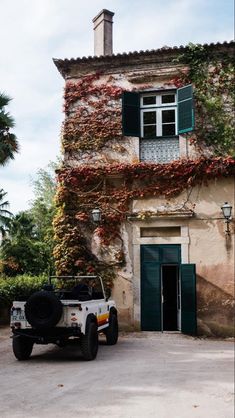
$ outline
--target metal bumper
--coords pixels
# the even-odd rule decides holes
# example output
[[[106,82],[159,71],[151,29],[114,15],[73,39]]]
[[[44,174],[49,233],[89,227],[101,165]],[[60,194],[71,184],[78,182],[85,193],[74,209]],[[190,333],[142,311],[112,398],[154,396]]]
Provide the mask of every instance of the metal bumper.
[[[13,337],[18,336],[23,336],[32,340],[33,340],[34,343],[39,344],[58,343],[71,337],[79,337],[81,336],[81,332],[80,328],[76,327],[71,327],[67,328],[57,327],[58,328],[54,328],[45,330],[32,329],[34,328],[26,329],[12,329],[13,335]]]

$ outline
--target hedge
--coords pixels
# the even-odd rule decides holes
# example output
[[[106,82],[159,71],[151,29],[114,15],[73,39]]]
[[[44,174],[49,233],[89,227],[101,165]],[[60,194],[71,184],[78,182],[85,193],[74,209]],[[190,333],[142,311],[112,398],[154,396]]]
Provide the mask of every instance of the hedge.
[[[0,308],[9,307],[14,300],[26,300],[32,293],[41,289],[43,284],[47,283],[47,277],[44,275],[34,277],[26,275],[20,275],[22,276],[17,276],[13,278],[0,278]]]

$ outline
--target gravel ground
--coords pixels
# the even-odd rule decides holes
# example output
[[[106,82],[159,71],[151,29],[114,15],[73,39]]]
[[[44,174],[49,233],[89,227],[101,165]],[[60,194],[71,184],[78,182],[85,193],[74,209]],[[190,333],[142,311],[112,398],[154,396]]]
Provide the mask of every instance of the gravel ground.
[[[12,353],[8,329],[0,327],[0,418],[42,418],[46,417],[81,418],[149,418],[233,418],[234,344],[231,340],[218,340],[196,339],[175,333],[138,333],[122,334],[117,345],[108,347],[101,340],[97,360],[90,362],[84,362],[77,346],[72,346],[61,349],[52,345],[44,346],[35,346],[31,359],[25,362],[17,362]]]

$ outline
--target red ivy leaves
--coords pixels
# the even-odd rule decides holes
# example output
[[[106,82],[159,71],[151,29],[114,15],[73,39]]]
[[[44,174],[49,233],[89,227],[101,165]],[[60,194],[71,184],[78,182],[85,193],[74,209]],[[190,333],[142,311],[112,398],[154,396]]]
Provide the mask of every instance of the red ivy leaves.
[[[59,185],[57,199],[58,205],[63,208],[54,223],[58,243],[54,252],[58,274],[92,273],[101,271],[105,278],[106,283],[111,284],[113,276],[109,266],[103,264],[101,268],[99,263],[91,253],[88,235],[95,229],[90,220],[90,213],[92,208],[99,206],[102,211],[102,220],[96,232],[104,245],[109,245],[115,238],[119,237],[120,226],[128,213],[131,200],[135,198],[143,198],[162,195],[169,196],[180,194],[183,190],[201,183],[213,178],[235,174],[235,160],[230,157],[224,158],[201,158],[197,160],[181,160],[166,164],[149,164],[145,163],[131,164],[114,164],[110,166],[81,166],[76,168],[59,170],[58,175]],[[112,184],[106,185],[106,191],[103,187],[103,180],[114,174],[121,176],[123,180],[119,185]]]
[[[209,179],[235,174],[235,160],[230,157],[225,158],[218,157],[214,158],[201,158],[197,160],[181,160],[166,164],[150,164],[146,163],[130,164],[115,164],[108,166],[82,166],[71,169],[63,169],[58,172],[58,177],[60,185],[58,191],[58,201],[60,206],[63,202],[63,215],[55,221],[56,233],[59,243],[55,250],[56,264],[60,274],[74,273],[76,269],[87,273],[89,265],[93,268],[96,264],[92,257],[87,240],[87,231],[92,231],[94,227],[91,222],[90,213],[94,207],[99,206],[102,211],[102,220],[96,232],[104,245],[109,245],[115,238],[119,237],[120,226],[128,214],[131,200],[146,197],[163,195],[169,197],[178,195],[184,190],[197,184],[204,183]],[[104,191],[104,184],[102,180],[112,178],[115,173],[124,180],[117,185],[111,181]]]
[[[173,179],[175,180],[186,179],[186,184],[191,176],[195,176],[199,180],[209,176],[212,177],[216,177],[220,175],[225,176],[234,173],[235,161],[232,157],[215,157],[207,158],[203,157],[196,160],[179,160],[166,164],[147,163],[125,164],[114,164],[106,166],[95,166],[95,167],[84,165],[70,169],[63,169],[58,172],[58,178],[61,183],[68,187],[72,186],[79,187],[86,186],[94,182],[98,182],[106,176],[113,175],[121,175],[129,181],[146,179],[163,182],[165,180]]]
[[[108,101],[112,100],[116,100],[120,98],[123,90],[121,87],[104,83],[100,84],[94,84],[98,79],[99,81],[100,75],[96,73],[95,74],[91,74],[84,77],[76,83],[70,81],[66,83],[65,92],[64,99],[65,97],[65,113],[68,114],[71,110],[71,105],[75,103],[76,101],[81,100],[88,102],[91,100],[91,97],[96,98],[105,97]]]
[[[120,98],[123,90],[121,87],[109,84],[109,82],[100,84],[98,82],[100,76],[97,74],[92,74],[84,77],[76,83],[71,81],[67,82],[65,90],[65,109],[66,117],[63,130],[63,147],[66,152],[71,152],[81,150],[85,151],[89,150],[96,151],[105,145],[110,139],[115,140],[122,138],[121,123],[121,111]],[[79,106],[72,106],[79,102]]]

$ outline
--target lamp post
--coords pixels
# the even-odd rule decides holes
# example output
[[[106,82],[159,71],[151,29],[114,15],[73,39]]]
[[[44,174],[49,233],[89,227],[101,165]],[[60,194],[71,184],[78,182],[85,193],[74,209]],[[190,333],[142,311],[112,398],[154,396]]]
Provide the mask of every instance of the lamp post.
[[[91,213],[92,219],[94,223],[99,223],[101,220],[101,216],[102,214],[100,209],[98,208],[96,208],[92,210]]]
[[[225,202],[221,207],[222,212],[225,219],[226,226],[226,230],[225,231],[227,235],[231,235],[230,234],[229,224],[232,218],[231,213],[232,215],[232,205],[231,205],[227,202]]]

